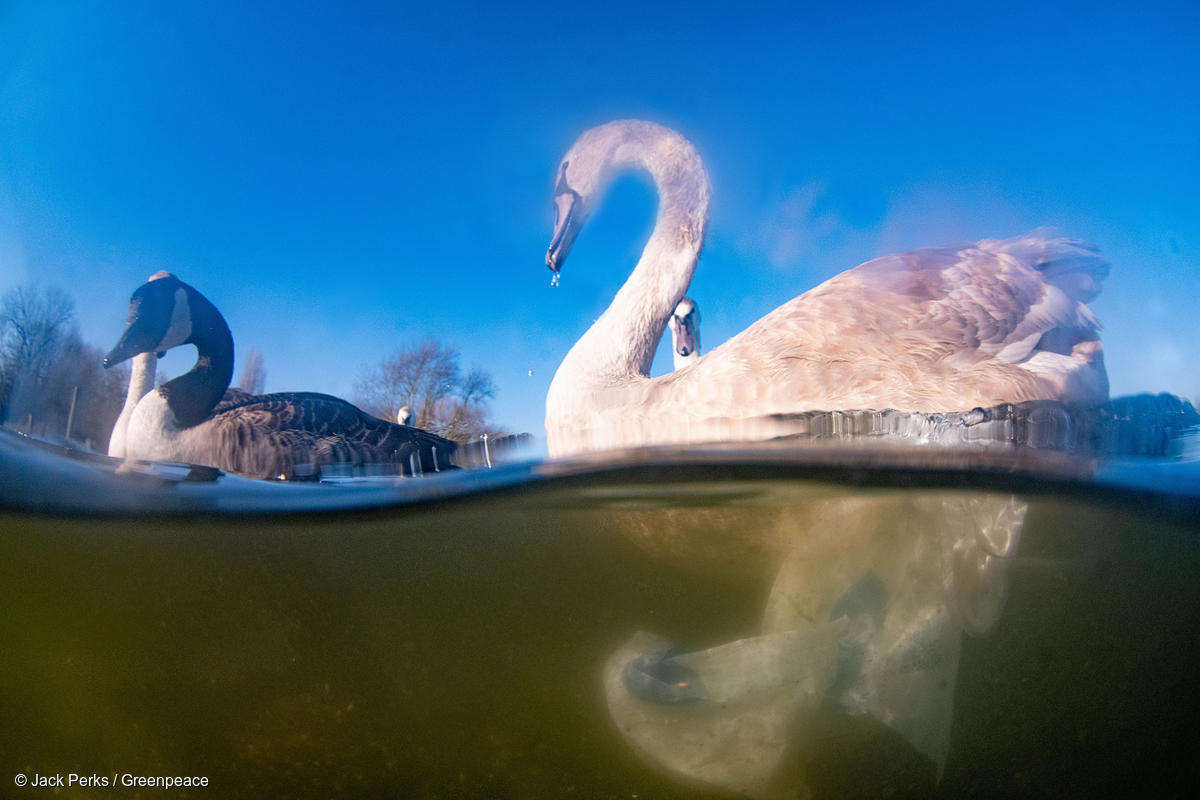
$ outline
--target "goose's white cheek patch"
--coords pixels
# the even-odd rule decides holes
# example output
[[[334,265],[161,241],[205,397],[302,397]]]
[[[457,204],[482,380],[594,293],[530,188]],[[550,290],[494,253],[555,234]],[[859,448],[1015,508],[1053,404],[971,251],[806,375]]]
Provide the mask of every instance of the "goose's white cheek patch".
[[[192,325],[187,294],[183,289],[178,289],[175,294],[171,323],[165,335],[155,349],[160,351],[170,349],[183,343],[191,337]]]

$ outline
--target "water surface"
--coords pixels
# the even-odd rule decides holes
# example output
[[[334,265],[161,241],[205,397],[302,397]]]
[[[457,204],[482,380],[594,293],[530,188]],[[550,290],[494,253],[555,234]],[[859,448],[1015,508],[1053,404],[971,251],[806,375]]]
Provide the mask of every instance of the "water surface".
[[[121,474],[108,460],[65,455],[7,434],[0,436],[0,641],[0,767],[6,774],[206,775],[212,787],[186,796],[453,797],[657,797],[1092,796],[1194,789],[1200,780],[1194,754],[1200,660],[1200,484],[1183,425],[1154,456],[1011,447],[938,447],[796,438],[768,444],[654,449],[407,478],[344,479],[300,485],[247,481],[205,470],[149,464]],[[65,797],[112,797],[110,789],[73,789]]]

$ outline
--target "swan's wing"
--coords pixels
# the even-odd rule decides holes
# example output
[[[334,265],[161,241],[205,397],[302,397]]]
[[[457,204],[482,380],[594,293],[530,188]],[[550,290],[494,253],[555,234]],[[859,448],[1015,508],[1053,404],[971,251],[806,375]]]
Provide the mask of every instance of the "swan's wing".
[[[1089,303],[1100,291],[1102,282],[1109,272],[1109,263],[1099,256],[1097,247],[1081,240],[1050,236],[1044,228],[1024,235],[1004,240],[983,240],[976,246],[981,250],[1008,255],[1037,269],[1047,281],[1056,286],[1077,302]]]
[[[876,259],[837,276],[780,307],[704,357],[692,369],[653,380],[653,399],[682,405],[675,413],[700,409],[713,414],[734,409],[745,415],[836,408],[887,408],[941,410],[1049,397],[1099,398],[1107,393],[1097,332],[1100,325],[1081,299],[1092,295],[1108,267],[1092,251],[1061,239],[1032,242],[1012,240],[920,250]]]
[[[990,240],[969,246],[925,249],[877,259],[845,274],[859,279],[857,295],[873,306],[864,316],[875,319],[880,334],[891,330],[901,341],[946,350],[953,362],[962,365],[988,358],[1014,364],[1030,358],[1038,348],[1070,353],[1069,345],[1083,339],[1096,339],[1100,324],[1084,302],[1094,296],[1109,266],[1091,249],[1075,241],[1031,235],[1008,240]],[[845,291],[831,293],[826,302],[854,303],[849,285]]]

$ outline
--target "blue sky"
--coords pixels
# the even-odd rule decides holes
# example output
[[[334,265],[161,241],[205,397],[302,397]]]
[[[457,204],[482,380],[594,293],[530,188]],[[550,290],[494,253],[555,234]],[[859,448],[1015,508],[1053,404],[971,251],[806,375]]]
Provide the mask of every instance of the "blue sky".
[[[204,292],[224,311],[242,356],[253,346],[264,351],[268,391],[311,390],[350,396],[357,375],[398,348],[434,335],[460,349],[464,367],[485,366],[499,386],[492,416],[511,429],[541,433],[545,391],[560,359],[607,303],[635,261],[652,223],[656,197],[642,178],[623,179],[580,237],[556,290],[542,261],[553,221],[550,189],[558,161],[580,131],[613,118],[645,117],[674,127],[694,141],[713,176],[714,198],[708,243],[690,293],[703,309],[705,349],[730,337],[776,306],[846,268],[891,251],[1015,234],[1046,224],[1099,245],[1114,267],[1094,307],[1101,320],[1113,392],[1162,391],[1200,397],[1200,358],[1195,347],[1200,291],[1200,16],[1195,3],[1079,4],[790,4],[790,9],[730,3],[478,4],[346,4],[46,2],[0,1],[0,292],[31,279],[72,291],[85,340],[106,348],[121,334],[129,294],[153,271],[169,269]],[[189,356],[179,353],[164,367],[186,370]]]

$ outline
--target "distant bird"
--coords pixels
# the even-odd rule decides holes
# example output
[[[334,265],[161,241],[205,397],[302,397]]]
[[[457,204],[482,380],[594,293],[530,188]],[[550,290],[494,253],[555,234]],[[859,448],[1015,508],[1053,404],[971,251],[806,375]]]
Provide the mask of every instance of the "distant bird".
[[[409,406],[405,405],[400,407],[397,412],[397,420],[398,424],[412,427],[415,423],[415,417]]]
[[[697,362],[700,356],[700,312],[695,302],[686,296],[677,305],[668,322],[672,336],[673,368],[678,370]]]
[[[228,326],[216,307],[195,288],[164,272],[133,292],[126,328],[120,340],[103,361],[106,368],[140,354],[152,354],[185,344],[195,344],[199,358],[192,370],[144,395],[130,414],[124,435],[124,456],[131,458],[177,461],[206,465],[253,477],[283,479],[316,475],[324,465],[347,463],[357,466],[380,463],[397,464],[404,475],[450,468],[455,443],[418,429],[394,424],[369,415],[342,399],[319,393],[277,393],[257,396],[228,388],[233,369],[233,340]]]
[[[710,194],[709,178],[693,146],[677,132],[647,121],[617,121],[584,132],[559,165],[555,190],[556,220],[545,263],[557,276],[577,235],[614,175],[625,170],[646,169],[657,185],[661,201],[655,228],[635,268],[608,308],[565,356],[549,388],[545,417],[550,456],[594,449],[754,436],[751,421],[809,410],[888,409],[916,412],[954,411],[1044,398],[1093,405],[1106,401],[1108,388],[1097,319],[1085,304],[1097,294],[1109,267],[1089,244],[1036,232],[1016,238],[918,250],[873,260],[839,275],[776,309],[684,370],[651,379],[648,372],[661,334],[689,286],[705,238]]]

